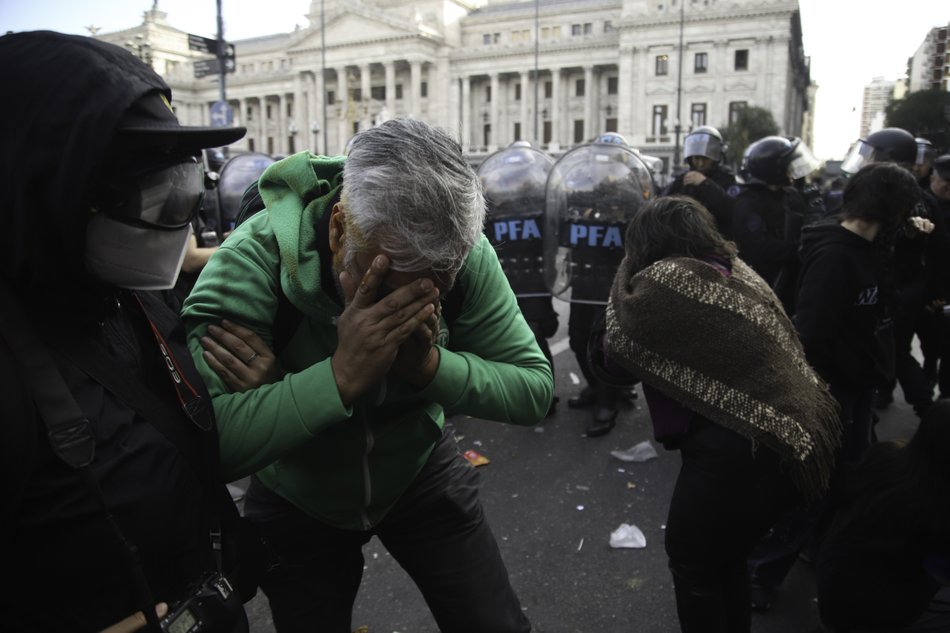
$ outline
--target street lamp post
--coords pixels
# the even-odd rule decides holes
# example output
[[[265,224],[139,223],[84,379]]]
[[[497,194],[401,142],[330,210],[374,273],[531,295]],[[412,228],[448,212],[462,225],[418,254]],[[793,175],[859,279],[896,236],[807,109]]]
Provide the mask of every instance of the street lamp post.
[[[678,57],[678,69],[677,90],[676,113],[674,119],[675,142],[673,162],[671,172],[679,168],[680,162],[681,108],[682,92],[683,60],[684,7],[686,1],[680,0],[679,32]]]
[[[295,142],[296,136],[299,130],[294,120],[290,120],[288,124],[289,145],[289,149],[288,153],[292,154],[296,152]]]
[[[310,129],[312,136],[312,147],[314,152],[318,152],[318,136],[321,130],[320,124],[316,121],[312,121],[310,125]]]
[[[322,121],[323,129],[326,130],[327,124],[327,106],[325,80],[326,82],[326,51],[325,28],[325,5],[324,0],[321,0],[321,16],[320,20],[321,26],[321,89],[324,93],[321,95],[322,111]],[[324,141],[323,154],[328,155],[327,139],[328,135],[324,134]]]

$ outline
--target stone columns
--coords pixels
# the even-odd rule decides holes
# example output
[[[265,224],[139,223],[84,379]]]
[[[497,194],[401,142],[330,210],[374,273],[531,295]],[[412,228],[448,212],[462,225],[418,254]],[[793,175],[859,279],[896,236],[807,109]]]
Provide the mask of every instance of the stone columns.
[[[491,92],[490,117],[491,133],[490,142],[488,146],[488,151],[495,151],[500,145],[502,138],[502,133],[499,123],[499,112],[502,102],[499,86],[499,76],[497,72],[491,74],[490,79]]]
[[[409,103],[410,107],[408,114],[418,116],[421,112],[421,62],[417,61],[410,61],[410,82],[411,86]]]
[[[461,90],[462,91],[461,98],[462,135],[461,142],[463,151],[469,151],[472,145],[471,124],[472,112],[471,103],[471,79],[468,75],[461,78],[462,83]]]
[[[361,102],[358,107],[359,107],[360,130],[369,129],[372,125],[372,118],[370,112],[370,106],[372,102],[371,95],[371,72],[369,64],[364,64],[359,67],[361,83]]]
[[[337,130],[337,147],[334,153],[342,153],[349,138],[352,132],[348,124],[349,114],[349,100],[347,92],[347,76],[345,67],[336,68],[337,78],[337,94],[336,98],[339,112]]]
[[[593,66],[584,66],[584,84],[585,88],[584,101],[584,141],[589,140],[597,134],[596,128],[593,98],[596,90],[593,80]]]
[[[396,109],[395,88],[395,63],[392,61],[384,62],[385,78],[386,108],[388,112],[388,116],[393,117],[397,115]]]
[[[520,72],[521,91],[520,116],[522,135],[522,139],[530,139],[533,132],[533,125],[528,116],[529,86],[528,78],[530,74],[526,71]]]

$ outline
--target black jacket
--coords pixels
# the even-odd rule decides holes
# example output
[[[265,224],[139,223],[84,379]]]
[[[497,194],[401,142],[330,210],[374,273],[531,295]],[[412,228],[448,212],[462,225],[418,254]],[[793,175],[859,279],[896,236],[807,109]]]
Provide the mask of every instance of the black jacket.
[[[889,384],[893,377],[893,342],[887,337],[890,315],[889,294],[882,284],[879,263],[878,246],[832,221],[805,227],[802,236],[802,267],[794,320],[808,361],[830,386],[851,390],[871,389]]]
[[[801,224],[800,214],[796,219],[795,214],[800,212],[801,197],[791,186],[775,191],[759,185],[744,186],[735,203],[733,218],[733,236],[739,248],[739,256],[772,286],[783,268],[796,262]]]
[[[720,233],[731,239],[732,231],[732,217],[735,197],[740,191],[733,174],[718,164],[713,172],[706,174],[706,179],[699,185],[684,185],[683,180],[685,173],[677,176],[663,191],[662,196],[679,195],[685,195],[694,198],[706,207],[713,215]]]
[[[38,336],[45,339],[73,396],[90,423],[96,446],[91,471],[125,539],[136,546],[154,601],[175,601],[204,572],[216,569],[209,535],[212,524],[221,523],[227,535],[238,517],[222,481],[216,481],[217,439],[209,399],[186,350],[180,319],[151,294],[141,298],[179,365],[178,376],[185,376],[206,405],[208,430],[200,430],[184,413],[158,343],[140,304],[131,292],[103,286],[84,273],[85,229],[98,182],[115,166],[106,158],[120,117],[136,99],[151,91],[169,92],[161,78],[122,49],[88,38],[47,33],[0,36],[0,83],[18,87],[22,98],[0,100],[0,124],[4,141],[0,148],[0,219],[0,277],[20,306]],[[0,593],[6,631],[97,631],[142,609],[142,594],[134,589],[132,568],[99,503],[78,472],[53,454],[44,422],[32,400],[22,368],[9,345],[20,333],[5,325],[0,342],[0,491],[4,504],[0,516],[4,569],[15,590]],[[106,367],[141,384],[139,395],[120,397],[86,373],[83,363],[69,359],[61,352],[86,344],[99,348]],[[184,440],[176,445],[152,421],[153,417],[183,431]],[[145,401],[168,404],[143,413]]]

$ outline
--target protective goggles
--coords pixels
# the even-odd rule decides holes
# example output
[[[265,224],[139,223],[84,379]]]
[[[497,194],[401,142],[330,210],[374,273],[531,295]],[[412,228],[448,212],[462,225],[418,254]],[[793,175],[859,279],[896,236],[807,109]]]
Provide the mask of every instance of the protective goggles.
[[[115,219],[131,224],[163,229],[179,229],[189,224],[202,203],[205,190],[205,180],[202,166],[193,156],[170,165],[127,174],[120,179],[109,182],[99,201],[98,210]]]

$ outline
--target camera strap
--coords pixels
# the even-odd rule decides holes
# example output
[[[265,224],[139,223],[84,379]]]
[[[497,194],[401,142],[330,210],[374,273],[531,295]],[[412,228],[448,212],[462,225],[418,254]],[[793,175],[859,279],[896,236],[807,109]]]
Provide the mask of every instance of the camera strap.
[[[33,400],[47,428],[50,445],[56,455],[79,474],[85,486],[97,501],[130,566],[139,608],[143,613],[150,628],[161,631],[154,608],[155,602],[143,570],[137,548],[125,538],[106,502],[91,467],[95,452],[95,443],[89,422],[72,395],[47,346],[34,331],[14,294],[4,280],[0,279],[0,331],[21,368]]]

